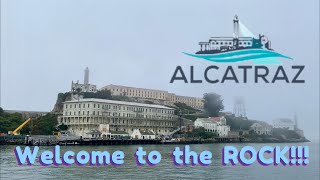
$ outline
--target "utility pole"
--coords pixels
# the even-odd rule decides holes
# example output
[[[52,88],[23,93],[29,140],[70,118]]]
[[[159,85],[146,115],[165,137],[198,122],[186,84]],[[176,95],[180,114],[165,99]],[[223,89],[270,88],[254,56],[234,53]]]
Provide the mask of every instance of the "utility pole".
[[[179,123],[180,129],[179,128],[180,133],[180,137],[182,133],[182,128],[181,130],[182,126],[182,114],[180,110],[178,115],[179,117],[179,121],[180,125]]]

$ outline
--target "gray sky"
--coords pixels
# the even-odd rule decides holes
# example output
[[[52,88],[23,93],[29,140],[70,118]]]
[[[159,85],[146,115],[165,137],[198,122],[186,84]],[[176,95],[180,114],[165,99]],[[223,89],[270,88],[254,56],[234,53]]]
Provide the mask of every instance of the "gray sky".
[[[71,80],[83,82],[83,71],[87,65],[90,70],[90,82],[100,87],[109,84],[114,84],[166,90],[177,94],[201,97],[204,92],[216,92],[223,96],[226,110],[233,111],[233,100],[235,96],[244,96],[246,100],[247,115],[251,118],[270,122],[274,119],[280,117],[293,118],[295,111],[299,119],[299,126],[304,129],[307,137],[312,139],[319,138],[319,5],[317,0],[303,1],[284,0],[252,1],[187,1],[183,0],[177,1],[164,0],[160,1],[150,1],[146,0],[134,1],[88,1],[75,0],[45,1],[1,0],[1,106],[5,109],[48,111],[52,109],[59,92],[70,91]],[[306,80],[306,84],[288,84],[284,83],[268,84],[258,83],[236,84],[232,82],[221,84],[186,84],[179,82],[171,84],[169,82],[177,65],[181,65],[189,78],[189,66],[194,65],[196,78],[204,79],[203,74],[205,68],[210,65],[218,65],[223,69],[227,65],[212,63],[186,56],[182,52],[194,53],[199,50],[198,41],[207,41],[210,36],[232,36],[232,19],[236,13],[240,19],[254,34],[265,34],[272,42],[272,46],[276,51],[293,58],[293,61],[283,61],[283,66],[288,69],[292,65],[302,65],[306,66],[301,78]],[[216,76],[221,78],[223,71],[219,71]],[[250,61],[242,64],[253,65]],[[229,64],[235,67],[241,64],[235,64]],[[270,69],[277,67],[271,64]]]

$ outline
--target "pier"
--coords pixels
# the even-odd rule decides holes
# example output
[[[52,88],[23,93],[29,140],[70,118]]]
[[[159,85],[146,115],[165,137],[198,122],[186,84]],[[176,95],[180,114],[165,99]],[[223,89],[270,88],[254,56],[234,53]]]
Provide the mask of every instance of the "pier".
[[[32,136],[0,136],[0,145],[18,145],[41,146],[52,146],[56,145],[67,146],[82,145],[87,146],[110,145],[136,145],[159,144],[195,144],[216,143],[238,143],[243,141],[243,138],[237,137],[217,137],[212,139],[204,140],[199,139],[191,140],[185,140],[175,141],[155,139],[81,139],[83,138],[75,139],[58,139],[54,136],[36,135]]]

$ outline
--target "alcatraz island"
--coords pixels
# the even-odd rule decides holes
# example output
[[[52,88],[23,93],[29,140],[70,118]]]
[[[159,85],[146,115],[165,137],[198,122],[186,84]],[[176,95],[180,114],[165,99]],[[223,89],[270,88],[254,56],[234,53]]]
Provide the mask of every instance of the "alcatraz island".
[[[273,120],[271,125],[263,121],[253,120],[246,116],[245,102],[243,98],[236,98],[233,112],[225,111],[222,96],[215,93],[205,93],[202,98],[176,95],[167,91],[132,87],[110,84],[99,89],[93,84],[89,84],[89,69],[85,68],[84,83],[72,82],[70,92],[58,93],[58,98],[51,112],[36,112],[0,109],[0,144],[54,145],[58,144],[71,145],[102,145],[125,144],[180,144],[230,142],[307,142],[308,140],[304,137],[303,130],[299,129],[297,116],[291,118],[281,118]]]

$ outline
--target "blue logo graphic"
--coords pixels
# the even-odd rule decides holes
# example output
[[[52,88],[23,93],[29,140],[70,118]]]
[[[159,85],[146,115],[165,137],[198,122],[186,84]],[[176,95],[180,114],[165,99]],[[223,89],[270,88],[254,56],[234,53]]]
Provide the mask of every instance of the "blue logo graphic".
[[[203,59],[214,62],[223,63],[237,62],[248,61],[250,60],[254,62],[254,64],[281,64],[280,58],[291,60],[293,59],[289,57],[276,52],[271,48],[271,43],[265,35],[260,35],[257,37],[246,28],[239,20],[236,15],[233,21],[233,31],[234,29],[233,37],[214,37],[210,38],[208,42],[199,42],[201,49],[194,54],[186,53],[184,51],[184,54],[194,57]],[[240,32],[242,36],[240,38]]]

